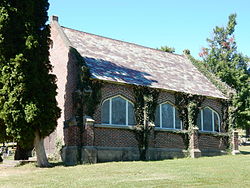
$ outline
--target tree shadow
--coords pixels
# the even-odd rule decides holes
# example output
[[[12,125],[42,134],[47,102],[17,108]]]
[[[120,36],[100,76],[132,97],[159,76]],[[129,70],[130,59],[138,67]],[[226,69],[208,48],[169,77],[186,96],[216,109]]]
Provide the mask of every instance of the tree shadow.
[[[240,150],[240,153],[244,155],[250,155],[250,151],[244,151]]]
[[[153,84],[158,82],[157,80],[149,79],[151,75],[148,73],[141,71],[136,70],[131,68],[116,64],[110,61],[105,60],[101,59],[97,59],[89,57],[84,57],[84,59],[87,65],[90,69],[90,71],[93,77],[102,80],[117,82],[119,82],[138,85],[149,86]],[[134,65],[128,65],[131,67]]]
[[[250,155],[250,145],[248,144],[242,144],[239,149],[241,154],[246,155]]]
[[[53,161],[49,163],[52,165],[52,169],[54,167],[64,166],[62,167],[67,167],[67,165],[65,165],[65,163],[61,161]]]

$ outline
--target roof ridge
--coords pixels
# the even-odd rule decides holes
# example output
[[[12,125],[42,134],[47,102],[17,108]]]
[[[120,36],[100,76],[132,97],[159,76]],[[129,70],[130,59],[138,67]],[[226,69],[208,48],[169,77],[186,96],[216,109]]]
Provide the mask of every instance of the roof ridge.
[[[70,27],[60,26],[66,29],[68,29],[83,33],[99,37],[111,40],[120,42],[130,44],[136,46],[145,48],[156,51],[163,53],[166,53],[170,55],[180,56],[186,59],[188,58],[185,55],[181,54],[172,53],[163,51],[159,49],[154,48],[146,46],[145,46],[131,42],[123,41],[124,40],[115,39],[113,38],[100,35],[87,32],[75,29],[69,28]]]

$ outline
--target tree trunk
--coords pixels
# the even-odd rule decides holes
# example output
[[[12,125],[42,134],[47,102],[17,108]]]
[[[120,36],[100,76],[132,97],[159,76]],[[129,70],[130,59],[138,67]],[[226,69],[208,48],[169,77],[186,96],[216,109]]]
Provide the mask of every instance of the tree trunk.
[[[35,148],[37,159],[37,166],[40,167],[50,167],[52,166],[48,161],[45,151],[44,144],[44,139],[40,137],[40,135],[38,131],[36,131],[35,134],[34,146]]]
[[[246,136],[249,137],[250,135],[250,127],[247,127],[246,130]]]
[[[15,150],[14,160],[28,160],[31,156],[30,154],[33,148],[32,147],[24,148],[18,144],[17,143],[16,152]],[[31,149],[28,149],[29,148]]]

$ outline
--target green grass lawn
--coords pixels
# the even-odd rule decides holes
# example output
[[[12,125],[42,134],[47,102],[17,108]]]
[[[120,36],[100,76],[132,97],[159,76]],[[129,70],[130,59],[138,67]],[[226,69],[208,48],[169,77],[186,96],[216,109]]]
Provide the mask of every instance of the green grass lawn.
[[[170,160],[147,162],[120,162],[102,163],[91,165],[80,165],[72,167],[57,166],[53,168],[46,169],[36,168],[33,163],[22,166],[13,168],[0,168],[0,187],[8,187],[6,188],[17,187],[19,188],[24,187],[81,187],[200,187],[250,187],[250,146],[241,148],[244,154],[233,156],[231,155],[215,157],[204,157],[196,159],[187,158]]]

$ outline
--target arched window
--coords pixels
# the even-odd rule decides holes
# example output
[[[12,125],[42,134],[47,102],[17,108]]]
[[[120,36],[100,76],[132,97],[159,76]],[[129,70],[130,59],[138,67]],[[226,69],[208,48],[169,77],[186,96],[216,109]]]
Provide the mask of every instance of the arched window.
[[[182,123],[180,119],[178,114],[178,110],[176,110],[176,109],[172,104],[168,103],[164,103],[157,106],[156,110],[155,119],[155,126],[157,127],[169,129],[182,129]]]
[[[205,109],[201,109],[198,115],[197,122],[197,124],[200,130],[203,131],[220,132],[220,118],[217,112],[212,109],[208,107],[203,108]]]
[[[132,103],[126,99],[120,96],[116,96],[108,99],[103,102],[102,107],[102,115],[101,113],[102,120],[102,124],[108,124],[113,125],[111,124],[118,125],[134,125],[135,123],[134,111],[134,107]]]

